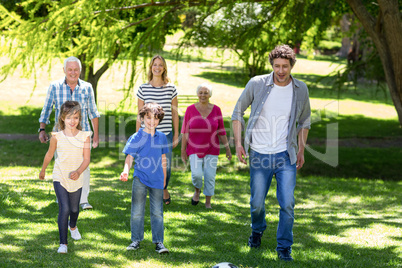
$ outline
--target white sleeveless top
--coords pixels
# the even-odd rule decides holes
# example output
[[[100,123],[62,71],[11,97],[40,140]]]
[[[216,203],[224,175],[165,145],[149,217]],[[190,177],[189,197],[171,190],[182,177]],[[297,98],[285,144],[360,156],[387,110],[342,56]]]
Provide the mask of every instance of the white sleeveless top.
[[[73,180],[69,178],[69,174],[73,171],[77,170],[81,165],[83,161],[83,155],[84,145],[87,138],[91,135],[91,131],[79,131],[77,135],[73,137],[65,136],[62,130],[61,132],[52,132],[52,136],[54,136],[57,140],[57,157],[55,158],[55,162],[53,172],[53,181],[57,181],[69,192],[74,192],[83,186],[83,174],[80,175],[79,179]]]

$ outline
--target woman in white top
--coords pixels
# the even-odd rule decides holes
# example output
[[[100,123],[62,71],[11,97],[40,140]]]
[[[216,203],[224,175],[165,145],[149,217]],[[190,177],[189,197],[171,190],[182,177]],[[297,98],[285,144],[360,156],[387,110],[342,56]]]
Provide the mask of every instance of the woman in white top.
[[[177,95],[178,95],[175,85],[169,82],[169,79],[167,75],[167,65],[165,60],[161,55],[155,55],[152,59],[149,66],[148,77],[148,83],[142,84],[139,88],[137,95],[138,99],[138,112],[146,103],[155,102],[162,106],[165,115],[163,120],[156,129],[162,132],[167,136],[169,147],[169,151],[166,155],[167,161],[167,172],[166,185],[163,192],[163,200],[166,205],[171,203],[170,195],[167,188],[170,180],[171,170],[172,149],[176,147],[178,143],[179,128],[178,105]],[[138,131],[141,126],[141,122],[138,116],[136,124],[136,131]]]
[[[81,236],[76,225],[79,213],[79,206],[83,183],[83,178],[82,173],[88,166],[90,162],[90,141],[91,131],[81,131],[81,108],[79,103],[75,101],[66,101],[60,108],[59,124],[58,129],[62,130],[58,132],[53,132],[50,141],[49,148],[44,158],[43,165],[38,178],[44,181],[46,168],[52,159],[57,148],[57,156],[53,171],[53,181],[54,187],[58,201],[59,208],[58,223],[60,239],[60,246],[57,253],[67,253],[67,233],[70,228],[71,237],[75,240],[81,239]]]

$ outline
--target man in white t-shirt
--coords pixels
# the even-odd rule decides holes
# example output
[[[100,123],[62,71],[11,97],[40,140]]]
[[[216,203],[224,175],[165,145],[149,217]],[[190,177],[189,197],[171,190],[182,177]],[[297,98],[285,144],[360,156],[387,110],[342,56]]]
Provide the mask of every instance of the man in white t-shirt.
[[[292,261],[291,250],[293,239],[294,208],[295,204],[294,192],[296,183],[296,171],[304,165],[304,150],[310,126],[310,118],[311,112],[308,91],[306,84],[296,79],[291,75],[291,71],[296,61],[294,51],[287,45],[276,46],[268,56],[273,69],[272,73],[255,77],[250,80],[238,101],[232,115],[233,126],[237,157],[242,163],[247,164],[245,156],[249,155],[250,173],[250,207],[252,226],[252,233],[248,241],[248,246],[258,248],[261,243],[261,237],[267,226],[265,218],[265,200],[274,174],[277,181],[277,199],[280,206],[279,220],[277,232],[277,245],[276,250],[281,260]],[[245,134],[243,148],[241,132],[245,124],[243,116],[245,111],[251,104],[251,111]]]

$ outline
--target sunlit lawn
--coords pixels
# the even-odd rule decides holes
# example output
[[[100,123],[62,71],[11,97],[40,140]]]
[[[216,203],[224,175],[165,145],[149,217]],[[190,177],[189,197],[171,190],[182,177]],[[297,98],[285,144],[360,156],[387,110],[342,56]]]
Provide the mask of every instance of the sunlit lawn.
[[[42,157],[48,146],[28,141],[14,141],[6,143],[2,141],[0,180],[0,257],[3,267],[59,267],[105,267],[109,266],[130,267],[210,267],[218,262],[229,261],[241,267],[285,267],[277,259],[275,251],[276,242],[275,237],[278,218],[278,207],[275,196],[275,182],[273,184],[266,201],[268,227],[264,234],[261,248],[250,250],[246,245],[250,230],[248,173],[246,168],[234,163],[220,162],[212,211],[206,210],[202,201],[197,207],[190,205],[192,190],[189,173],[181,165],[176,168],[171,184],[172,204],[165,207],[165,243],[171,254],[161,256],[157,254],[151,241],[151,233],[148,212],[146,213],[145,240],[137,252],[128,252],[124,249],[130,242],[130,222],[131,180],[125,184],[117,179],[124,161],[119,159],[119,147],[110,148],[104,144],[104,148],[93,150],[92,161],[92,175],[90,200],[95,209],[81,212],[78,225],[83,236],[82,241],[69,241],[69,253],[62,256],[56,253],[58,242],[57,215],[58,211],[51,180],[51,168],[47,174],[47,180],[42,182],[37,177]],[[297,206],[295,218],[293,255],[296,262],[285,266],[294,267],[397,267],[402,265],[402,206],[402,182],[336,177],[299,175],[296,193]]]
[[[0,140],[0,267],[209,267],[220,262],[231,262],[241,267],[402,267],[402,185],[400,171],[402,148],[377,148],[341,147],[335,149],[338,155],[336,167],[326,164],[325,157],[328,148],[314,144],[306,151],[306,164],[298,175],[293,250],[294,263],[282,263],[277,260],[275,235],[278,221],[278,207],[273,183],[266,201],[268,227],[264,234],[261,249],[248,249],[246,243],[251,231],[249,209],[249,169],[234,162],[226,163],[223,158],[219,166],[212,212],[206,210],[202,201],[197,207],[191,205],[192,188],[189,171],[184,168],[179,157],[179,149],[175,150],[175,167],[171,184],[172,205],[165,207],[165,243],[171,254],[160,256],[155,251],[151,239],[149,215],[146,211],[145,240],[138,251],[128,253],[125,249],[130,242],[130,221],[131,181],[124,183],[118,180],[124,160],[121,156],[121,144],[104,143],[92,152],[90,202],[96,209],[80,213],[79,228],[84,238],[79,241],[69,241],[69,254],[57,255],[58,240],[57,217],[58,210],[51,180],[51,167],[48,168],[47,181],[41,182],[37,177],[47,146],[36,141],[20,140]],[[301,56],[294,70],[294,74],[309,85],[313,115],[309,139],[327,139],[330,126],[340,139],[399,139],[402,135],[389,94],[385,94],[371,84],[362,84],[355,90],[344,88],[341,93],[331,90],[331,80],[321,79],[333,69],[330,61],[309,61]],[[168,51],[163,52],[168,61],[171,77],[181,94],[194,94],[195,86],[206,81],[214,85],[214,93],[211,101],[221,107],[225,116],[229,115],[248,78],[244,73],[239,73],[239,63],[229,54],[220,59],[212,49],[200,54],[194,53],[178,62],[173,61],[174,55]],[[0,85],[0,133],[35,134],[38,127],[38,119],[50,77],[43,72],[39,76],[38,87],[31,97],[33,81],[14,75]],[[121,98],[125,71],[115,67],[103,76],[99,84],[98,106],[102,113],[100,129],[102,135],[118,135],[125,137],[132,134],[135,128],[131,115],[136,111],[132,106],[116,110]],[[60,79],[61,68],[51,72],[51,80]],[[230,118],[226,117],[225,124],[231,137]],[[126,100],[133,105],[136,99]],[[19,88],[15,92],[8,88]]]

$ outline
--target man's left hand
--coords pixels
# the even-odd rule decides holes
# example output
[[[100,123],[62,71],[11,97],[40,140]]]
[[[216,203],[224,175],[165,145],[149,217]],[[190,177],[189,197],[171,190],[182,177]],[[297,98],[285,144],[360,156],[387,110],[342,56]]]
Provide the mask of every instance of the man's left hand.
[[[297,154],[297,159],[296,166],[297,170],[301,169],[303,165],[305,162],[304,155],[304,151],[302,152],[299,151]]]

